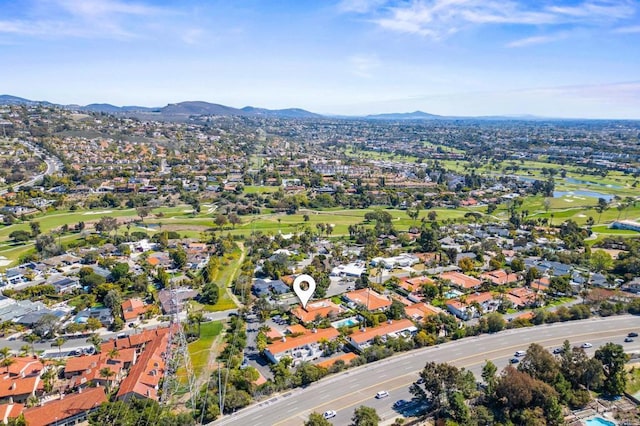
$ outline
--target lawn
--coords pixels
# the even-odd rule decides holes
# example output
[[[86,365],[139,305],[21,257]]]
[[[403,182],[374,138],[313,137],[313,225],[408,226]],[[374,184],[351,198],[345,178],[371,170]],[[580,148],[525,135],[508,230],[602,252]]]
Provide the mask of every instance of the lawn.
[[[200,324],[200,338],[192,343],[188,344],[188,349],[193,370],[196,377],[207,367],[208,360],[211,353],[211,347],[214,342],[216,337],[222,332],[223,326],[221,321],[213,321],[211,322],[205,322]]]

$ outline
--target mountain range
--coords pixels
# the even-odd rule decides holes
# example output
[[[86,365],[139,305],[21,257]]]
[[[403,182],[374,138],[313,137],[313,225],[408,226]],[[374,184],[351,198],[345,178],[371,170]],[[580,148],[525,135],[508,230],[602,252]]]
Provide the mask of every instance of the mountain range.
[[[151,119],[170,120],[184,120],[191,116],[213,115],[222,116],[243,116],[281,118],[295,118],[299,119],[312,118],[333,118],[400,121],[467,119],[488,120],[539,120],[544,118],[529,115],[523,116],[503,116],[469,117],[442,116],[419,111],[404,113],[389,113],[360,116],[344,116],[324,115],[297,108],[278,109],[274,110],[249,106],[238,108],[201,101],[191,101],[169,104],[163,107],[123,106],[117,106],[106,103],[95,103],[87,105],[64,105],[56,104],[46,101],[36,101],[10,95],[0,95],[0,105],[15,105],[19,104],[26,105],[54,105],[72,110],[90,112],[102,112],[112,114],[132,115]]]

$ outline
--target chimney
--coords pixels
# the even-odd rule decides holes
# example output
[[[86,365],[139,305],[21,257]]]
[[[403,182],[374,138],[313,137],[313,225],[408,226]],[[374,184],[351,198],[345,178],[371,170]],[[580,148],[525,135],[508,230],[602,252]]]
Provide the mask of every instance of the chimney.
[[[388,319],[387,322],[388,324],[392,324],[392,320],[390,319]]]
[[[80,386],[78,389],[78,394],[81,394],[83,390],[82,386],[81,388]]]
[[[315,328],[312,328],[312,333],[317,333],[317,328],[313,327]]]
[[[282,342],[286,342],[286,337],[284,336],[282,336],[282,340],[281,338]]]

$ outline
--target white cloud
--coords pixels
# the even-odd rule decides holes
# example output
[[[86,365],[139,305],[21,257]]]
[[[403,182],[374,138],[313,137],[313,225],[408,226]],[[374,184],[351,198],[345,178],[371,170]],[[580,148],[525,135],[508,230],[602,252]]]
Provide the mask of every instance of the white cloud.
[[[357,54],[359,55],[354,55],[348,58],[348,61],[350,65],[351,72],[355,75],[359,77],[366,78],[372,78],[374,75],[374,71],[380,67],[380,61],[377,55]]]
[[[562,34],[548,35],[527,37],[521,39],[515,40],[507,44],[506,47],[514,48],[521,47],[526,47],[526,46],[542,44],[553,42],[561,39],[566,38],[566,34]]]
[[[625,34],[640,33],[640,25],[635,26],[621,27],[614,30],[615,33]]]
[[[571,6],[545,5],[546,2],[529,2],[510,0],[415,0],[399,3],[387,0],[382,4],[373,0],[344,0],[341,10],[367,15],[368,19],[382,28],[398,32],[413,33],[432,38],[442,38],[462,28],[477,25],[494,25],[501,24],[539,26],[562,25],[598,25],[632,19],[638,11],[638,4],[628,0],[587,0]],[[349,7],[343,5],[347,2]]]

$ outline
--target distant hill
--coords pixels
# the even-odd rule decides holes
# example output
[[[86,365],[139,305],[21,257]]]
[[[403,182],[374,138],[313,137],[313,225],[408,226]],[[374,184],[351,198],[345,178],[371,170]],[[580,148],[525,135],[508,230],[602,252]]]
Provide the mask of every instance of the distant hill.
[[[244,115],[243,111],[239,109],[223,105],[199,101],[188,101],[174,104],[170,104],[156,111],[162,114],[173,115]]]
[[[388,113],[382,114],[368,115],[364,118],[368,119],[383,120],[419,120],[434,119],[445,118],[442,116],[427,113],[420,111],[415,111],[408,113]]]
[[[43,104],[52,105],[48,102],[44,101],[35,101],[23,98],[10,95],[0,95],[0,104],[9,105],[32,105]]]
[[[297,108],[282,109],[276,110],[272,110],[249,106],[242,108],[243,112],[250,115],[259,115],[271,117],[294,118],[322,118],[323,116],[319,114],[313,113],[303,109]]]
[[[120,107],[105,103],[97,103],[84,106],[77,106],[76,108],[83,111],[96,112],[102,112],[115,114],[119,113],[141,111],[145,112],[149,112],[157,110],[159,108],[152,108],[137,106],[126,106]]]

